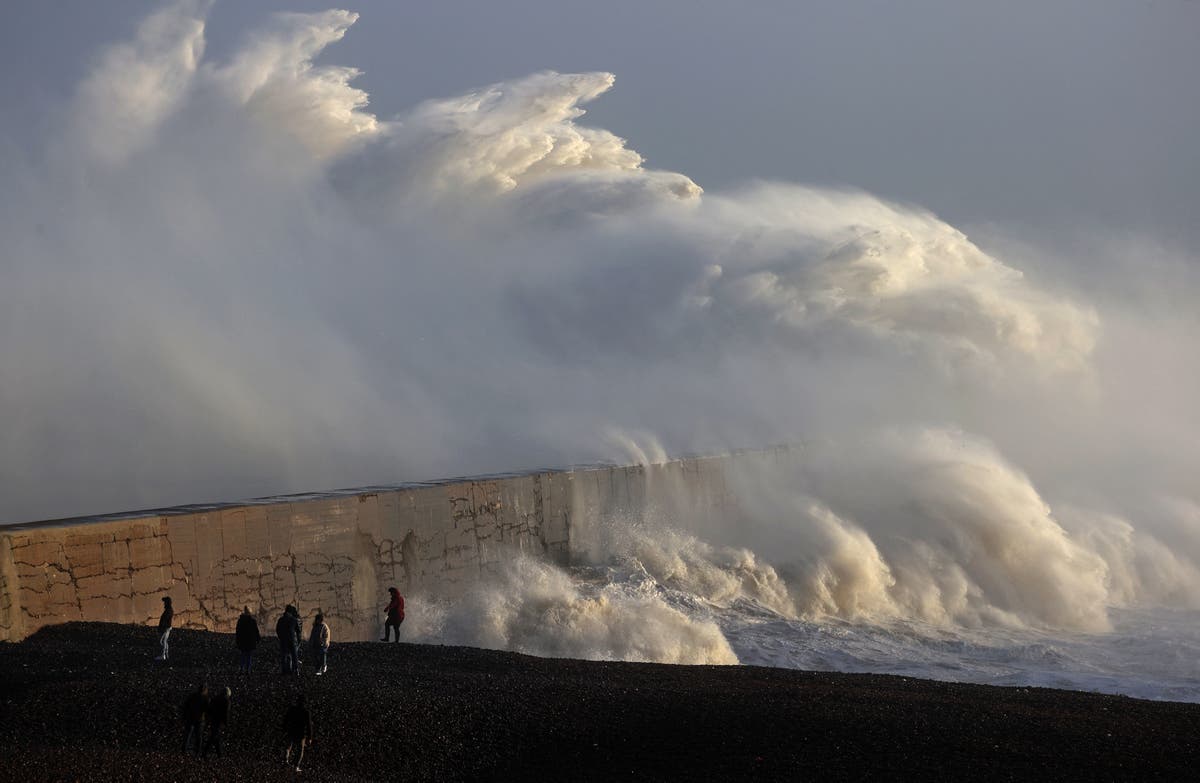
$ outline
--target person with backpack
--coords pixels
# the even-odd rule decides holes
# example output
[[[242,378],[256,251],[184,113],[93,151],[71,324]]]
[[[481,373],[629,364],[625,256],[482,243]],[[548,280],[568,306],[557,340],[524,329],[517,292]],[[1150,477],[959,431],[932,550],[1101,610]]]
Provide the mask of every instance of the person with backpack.
[[[399,628],[405,617],[404,608],[404,600],[394,585],[388,589],[391,599],[385,610],[386,614],[385,627],[385,636],[381,641],[389,641],[392,628],[395,632],[395,641],[400,642]]]
[[[316,675],[323,675],[327,670],[327,656],[331,640],[331,633],[329,625],[325,623],[323,612],[318,612],[315,618],[309,644],[315,663]]]
[[[158,623],[160,653],[155,660],[160,661],[167,661],[169,652],[168,641],[172,626],[174,611],[173,612],[172,599],[168,596],[163,596],[162,600],[164,607]]]
[[[301,764],[306,746],[312,743],[314,735],[311,715],[306,706],[305,698],[302,694],[297,697],[296,703],[287,710],[284,717],[282,727],[288,739],[288,745],[284,762],[291,766],[293,754],[295,751],[295,772],[301,772]]]
[[[246,674],[251,673],[254,652],[261,639],[261,636],[257,622],[247,606],[237,621],[235,632],[235,643],[240,653],[239,671]]]

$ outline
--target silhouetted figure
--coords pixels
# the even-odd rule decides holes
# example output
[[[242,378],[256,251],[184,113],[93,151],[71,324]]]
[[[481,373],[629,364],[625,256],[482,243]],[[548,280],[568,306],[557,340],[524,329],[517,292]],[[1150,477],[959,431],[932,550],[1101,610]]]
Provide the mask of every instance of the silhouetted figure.
[[[209,705],[208,689],[206,684],[202,684],[196,691],[188,695],[183,704],[182,711],[185,732],[183,743],[183,753],[187,754],[194,737],[195,753],[199,755],[202,749],[202,724]]]
[[[301,764],[306,746],[313,741],[313,727],[310,713],[305,704],[305,696],[299,695],[296,704],[288,708],[283,720],[283,728],[289,742],[284,762],[290,765],[295,751],[295,772],[301,772]]]
[[[394,629],[396,642],[400,641],[399,628],[405,617],[404,608],[404,599],[395,587],[390,587],[388,591],[392,597],[386,609],[385,636],[381,641],[388,641],[391,635],[391,630]]]
[[[276,631],[280,646],[281,658],[281,674],[299,674],[299,646],[301,642],[301,635],[298,612],[294,606],[288,605],[276,624]]]
[[[159,642],[161,650],[160,655],[155,659],[161,661],[167,661],[169,652],[168,641],[172,626],[174,611],[173,613],[172,601],[169,596],[164,596],[162,600],[164,607],[158,624]]]
[[[327,670],[327,655],[331,640],[331,634],[330,627],[325,623],[323,613],[318,613],[315,618],[309,644],[314,659],[316,670],[316,675],[323,675]]]
[[[235,633],[235,643],[240,652],[240,659],[239,670],[247,674],[251,673],[254,652],[261,639],[261,635],[256,621],[248,607],[245,607],[237,622]]]
[[[292,605],[291,610],[295,625],[295,638],[296,642],[295,651],[295,673],[300,676],[303,653],[303,641],[304,637],[303,626],[303,621],[297,608]]]
[[[206,716],[208,728],[208,737],[201,756],[206,758],[210,750],[215,752],[218,757],[223,757],[221,742],[222,730],[229,720],[231,701],[231,688],[227,687],[220,693],[211,699],[206,712]]]

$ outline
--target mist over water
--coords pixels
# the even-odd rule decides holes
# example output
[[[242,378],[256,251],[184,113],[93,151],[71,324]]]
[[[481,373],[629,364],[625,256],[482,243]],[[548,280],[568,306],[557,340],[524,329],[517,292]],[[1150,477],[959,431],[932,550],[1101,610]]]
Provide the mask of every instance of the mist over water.
[[[901,670],[900,660],[938,677],[931,644],[988,660],[1021,682],[1070,666],[995,664],[1012,650],[1075,654],[1118,684],[1158,676],[1177,684],[1144,693],[1196,699],[1195,672],[1158,654],[1174,643],[1195,650],[1195,637],[1166,632],[1159,647],[1101,666],[1078,639],[1142,638],[1147,617],[1194,618],[1200,609],[1200,415],[1196,255],[1144,239],[1080,243],[1086,252],[1043,251],[998,229],[984,247],[919,206],[887,202],[863,192],[767,181],[707,192],[683,173],[653,170],[621,137],[586,124],[582,107],[614,87],[613,74],[542,72],[376,117],[351,67],[313,64],[358,18],[348,11],[271,16],[222,59],[205,56],[205,2],[168,4],[99,55],[37,149],[1,143],[0,235],[5,236],[0,293],[0,515],[4,522],[608,458],[651,464],[670,454],[789,442],[800,444],[785,474],[740,477],[753,502],[746,520],[702,527],[670,514],[612,522],[588,565],[570,573],[523,560],[466,600],[413,612],[412,638],[581,657]],[[996,674],[983,664],[966,679]]]

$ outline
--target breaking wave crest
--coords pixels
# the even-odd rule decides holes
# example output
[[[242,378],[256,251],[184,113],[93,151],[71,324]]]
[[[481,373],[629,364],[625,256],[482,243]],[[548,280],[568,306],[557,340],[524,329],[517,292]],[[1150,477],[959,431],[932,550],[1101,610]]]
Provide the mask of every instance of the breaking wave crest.
[[[577,579],[547,563],[523,558],[505,565],[502,576],[473,590],[464,598],[450,603],[426,597],[413,603],[425,606],[424,615],[409,632],[414,640],[510,650],[534,655],[602,660],[647,661],[684,664],[738,664],[738,659],[714,621],[689,615],[643,585],[629,582],[597,583]]]
[[[1044,289],[927,211],[860,193],[769,182],[708,194],[684,174],[654,170],[620,136],[582,123],[583,106],[613,88],[613,74],[544,72],[424,103],[387,118],[370,112],[354,68],[317,63],[359,18],[349,11],[273,15],[222,60],[205,55],[206,2],[182,0],[149,16],[131,39],[102,51],[43,147],[24,155],[0,145],[10,177],[0,221],[10,246],[0,298],[0,351],[20,374],[5,374],[0,410],[14,423],[0,456],[6,514],[16,519],[288,491],[603,458],[625,447],[607,432],[652,432],[665,451],[702,451],[865,426],[865,411],[887,410],[889,419],[908,420],[951,388],[984,394],[1010,371],[1041,383],[1085,383],[1100,330],[1096,310]],[[870,390],[882,381],[909,391],[885,401]]]
[[[809,623],[849,623],[862,627],[925,629],[913,638],[1002,631],[1011,634],[1101,634],[1113,631],[1112,613],[1161,608],[1184,611],[1200,608],[1200,583],[1194,559],[1121,520],[1067,508],[1060,519],[1024,475],[1012,468],[990,445],[949,430],[885,434],[842,455],[817,447],[798,450],[778,473],[755,471],[736,488],[749,513],[719,520],[707,532],[661,498],[650,514],[601,520],[590,564],[566,570],[525,559],[467,598],[441,607],[437,627],[423,631],[419,638],[575,657],[683,662],[729,662],[736,659],[721,631],[737,616],[742,635],[753,622],[774,623],[779,630]],[[707,535],[739,540],[741,545],[719,545],[703,538]]]

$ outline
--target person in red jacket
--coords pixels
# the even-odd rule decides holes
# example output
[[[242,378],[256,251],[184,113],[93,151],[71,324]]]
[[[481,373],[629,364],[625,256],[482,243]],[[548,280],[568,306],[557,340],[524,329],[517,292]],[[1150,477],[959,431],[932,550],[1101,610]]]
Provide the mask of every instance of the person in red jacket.
[[[388,591],[392,597],[386,609],[385,636],[381,641],[388,641],[391,635],[390,630],[395,628],[395,641],[399,642],[400,638],[399,633],[399,628],[405,617],[404,606],[404,599],[395,587],[390,587]]]

